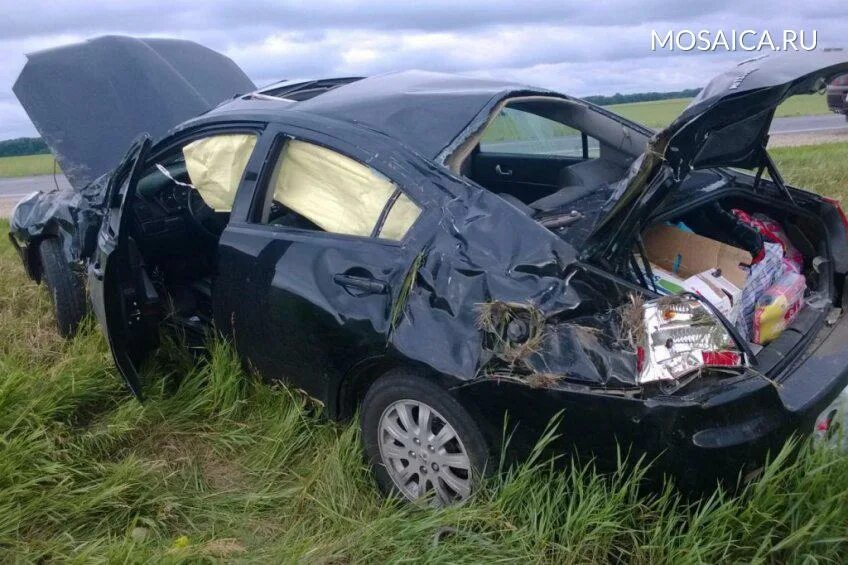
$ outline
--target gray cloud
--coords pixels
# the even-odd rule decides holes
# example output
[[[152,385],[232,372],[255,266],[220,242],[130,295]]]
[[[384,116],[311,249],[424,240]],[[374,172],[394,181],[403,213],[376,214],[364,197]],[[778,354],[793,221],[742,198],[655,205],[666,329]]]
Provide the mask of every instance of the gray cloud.
[[[33,0],[5,7],[0,32],[0,139],[35,133],[10,90],[28,52],[107,33],[179,37],[193,40],[228,54],[259,84],[283,78],[367,74],[412,68],[458,72],[480,76],[497,76],[562,90],[576,95],[653,90],[671,90],[702,85],[711,75],[747,53],[677,54],[650,52],[650,32],[683,29],[794,29],[817,30],[820,46],[843,44],[848,11],[848,3],[826,0],[807,5],[787,0],[742,2],[726,0],[695,4],[663,0],[594,3],[545,0],[523,4],[476,1],[437,0],[411,5],[395,1],[283,3],[269,0],[246,2],[224,0],[204,5],[184,0],[166,2],[127,0],[102,6],[64,1]]]

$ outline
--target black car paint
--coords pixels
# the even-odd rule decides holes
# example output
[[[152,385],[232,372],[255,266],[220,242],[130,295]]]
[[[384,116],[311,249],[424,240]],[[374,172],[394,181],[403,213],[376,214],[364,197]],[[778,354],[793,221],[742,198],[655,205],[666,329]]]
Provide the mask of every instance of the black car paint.
[[[603,469],[614,469],[623,453],[633,461],[644,457],[656,473],[672,475],[679,486],[687,490],[700,491],[714,486],[716,478],[731,486],[743,475],[757,470],[770,454],[775,455],[790,437],[811,433],[816,419],[848,382],[848,320],[843,316],[835,328],[820,328],[817,342],[802,358],[771,381],[753,371],[697,394],[644,398],[611,395],[594,390],[565,387],[538,390],[508,381],[481,381],[455,389],[455,397],[482,421],[491,441],[500,444],[506,419],[510,423],[510,455],[519,460],[532,449],[542,430],[555,418],[557,439],[550,447],[552,453],[590,456]]]
[[[761,461],[761,456],[795,431],[801,431],[848,380],[848,353],[839,349],[847,330],[844,316],[832,331],[817,322],[805,339],[821,342],[800,356],[801,340],[785,353],[797,364],[784,370],[786,386],[781,394],[758,375],[745,374],[674,395],[655,394],[635,386],[633,356],[573,333],[572,321],[596,322],[630,292],[645,290],[579,260],[577,249],[518,209],[438,164],[450,148],[462,142],[504,95],[549,92],[474,82],[464,107],[449,108],[429,131],[408,110],[409,91],[388,99],[401,102],[397,113],[377,112],[362,101],[370,82],[365,79],[315,98],[312,104],[264,100],[236,100],[177,128],[152,151],[199,130],[247,122],[268,124],[245,171],[228,226],[221,237],[213,293],[215,325],[235,342],[246,363],[260,367],[269,379],[284,378],[324,402],[333,417],[349,415],[370,380],[391,366],[407,366],[438,382],[481,421],[492,446],[500,444],[505,417],[515,424],[515,453],[533,444],[554,415],[561,413],[562,444],[611,461],[616,440],[652,457],[669,452],[659,469],[687,473],[687,457],[705,457],[703,478],[730,472],[742,463]],[[258,225],[253,222],[275,146],[287,136],[319,143],[368,164],[401,186],[425,210],[404,240],[396,243]],[[495,300],[534,304],[561,337],[546,346],[543,359],[567,376],[556,385],[540,389],[485,373],[494,358],[475,322],[475,305]],[[103,292],[97,310],[107,329],[122,372],[135,367],[155,344],[156,309],[138,308],[138,300],[153,301],[133,234],[123,231],[122,267],[102,275],[120,277],[122,292]],[[662,167],[635,196],[641,221],[658,208],[679,179]],[[404,304],[398,304],[402,284],[414,264],[414,288]],[[463,135],[445,135],[445,124],[465,115]],[[814,390],[794,379],[824,369]],[[116,316],[141,335],[109,330]],[[420,136],[391,136],[413,121]],[[108,238],[101,239],[100,254],[116,251]],[[462,80],[445,94],[462,99]],[[358,95],[346,104],[343,91],[355,87]],[[397,115],[401,120],[388,126],[384,119]],[[96,281],[99,267],[96,260],[90,267]],[[390,318],[396,306],[402,307],[399,319]]]
[[[113,168],[131,142],[143,131],[158,139],[176,124],[208,111],[223,101],[256,88],[243,71],[224,55],[190,41],[170,39],[104,36],[79,43],[31,53],[13,88],[15,94],[49,147],[71,185],[78,191]]]
[[[616,464],[618,444],[631,447],[633,456],[657,458],[657,470],[675,474],[683,487],[701,488],[718,476],[732,481],[742,466],[755,467],[792,434],[809,430],[815,417],[848,382],[848,353],[839,346],[848,335],[844,317],[835,328],[811,324],[807,339],[818,342],[802,356],[788,355],[804,348],[798,339],[784,352],[797,363],[769,376],[780,380],[780,388],[753,372],[681,396],[648,395],[636,388],[567,381],[539,390],[508,380],[480,376],[482,339],[462,305],[494,298],[527,300],[510,289],[512,282],[493,266],[511,260],[507,273],[521,274],[522,286],[532,279],[551,305],[546,313],[570,315],[607,309],[636,288],[577,260],[575,251],[520,212],[460,178],[445,178],[443,171],[399,147],[384,146],[382,136],[351,131],[341,124],[328,136],[329,122],[308,129],[302,119],[300,125],[270,124],[258,146],[272,152],[274,143],[291,136],[328,146],[368,163],[402,185],[418,187],[411,195],[427,209],[403,242],[397,243],[251,224],[271,159],[259,154],[252,158],[237,197],[232,219],[221,238],[218,275],[214,285],[216,325],[232,338],[244,359],[269,379],[284,379],[324,402],[330,415],[349,416],[374,370],[405,365],[440,383],[475,416],[492,445],[500,445],[506,420],[510,425],[510,453],[517,458],[526,453],[555,416],[560,439],[550,447],[573,454],[591,453],[602,467]],[[516,262],[513,258],[487,257],[478,264],[454,255],[466,242],[484,237],[493,242],[503,237],[502,224],[523,225],[533,247],[547,241],[547,250],[534,261]],[[411,297],[395,334],[389,324],[390,307],[406,270],[420,248],[429,250],[418,274],[419,288]],[[386,283],[386,292],[354,296],[334,280],[334,275],[378,261],[379,265],[354,273]],[[528,249],[520,248],[514,257],[527,257]],[[552,282],[558,285],[552,294],[544,292]],[[465,351],[450,351],[465,343]],[[398,167],[399,161],[418,166]]]
[[[140,178],[151,143],[149,136],[145,135],[134,143],[110,179],[107,187],[104,218],[99,233],[96,253],[88,268],[89,291],[92,303],[92,309],[106,336],[116,365],[131,392],[137,397],[141,397],[141,385],[136,366],[156,343],[157,333],[151,341],[151,334],[144,326],[149,324],[149,318],[142,315],[145,307],[154,304],[157,297],[152,293],[144,293],[150,288],[144,281],[146,275],[138,263],[138,255],[135,243],[128,235],[130,217],[128,204],[134,199],[135,188]]]

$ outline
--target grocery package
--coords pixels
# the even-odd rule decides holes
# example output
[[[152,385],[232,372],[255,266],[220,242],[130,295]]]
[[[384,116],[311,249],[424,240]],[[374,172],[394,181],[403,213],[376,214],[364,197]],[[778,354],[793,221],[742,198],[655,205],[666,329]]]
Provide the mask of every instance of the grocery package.
[[[673,295],[688,291],[700,295],[712,304],[731,322],[735,321],[738,315],[737,300],[741,290],[722,276],[719,269],[702,272],[684,279],[670,272],[655,264],[651,264],[654,287],[659,294],[668,295]]]
[[[784,272],[783,250],[779,244],[766,242],[764,246],[764,254],[761,260],[750,267],[750,271],[744,285],[740,296],[739,315],[736,324],[741,336],[747,340],[751,340],[752,327],[755,306],[759,297],[771,287]]]
[[[684,283],[684,279],[660,267],[659,265],[652,263],[651,268],[655,289],[659,294],[668,295],[678,294],[685,291]]]
[[[780,278],[757,299],[753,315],[752,332],[752,342],[764,345],[776,339],[797,315],[803,306],[803,299],[806,287],[805,276],[792,271],[786,271]]]
[[[764,214],[756,213],[752,215],[740,209],[731,210],[740,220],[756,229],[763,237],[766,241],[781,245],[784,256],[784,262],[789,269],[797,273],[801,273],[803,268],[804,258],[802,254],[794,247],[780,224]]]

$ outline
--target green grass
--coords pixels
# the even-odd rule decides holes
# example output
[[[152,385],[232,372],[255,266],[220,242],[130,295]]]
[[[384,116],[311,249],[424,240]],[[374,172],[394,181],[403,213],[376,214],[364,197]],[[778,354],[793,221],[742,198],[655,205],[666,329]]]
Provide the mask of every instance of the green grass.
[[[764,476],[733,497],[720,491],[701,501],[683,501],[671,487],[654,494],[639,492],[639,472],[625,466],[618,475],[602,477],[586,467],[557,472],[539,459],[489,482],[468,505],[438,511],[385,500],[378,495],[360,455],[356,426],[329,424],[296,391],[265,386],[243,371],[226,344],[214,344],[208,361],[193,361],[171,345],[146,372],[148,401],[140,405],[120,385],[102,335],[90,323],[74,340],[65,342],[56,334],[47,293],[28,281],[9,243],[0,241],[0,562],[106,561],[197,562],[216,560],[291,562],[565,562],[701,563],[706,562],[845,562],[848,557],[848,456],[835,449],[805,446],[797,462],[769,467]],[[777,150],[779,161],[803,182],[821,189],[830,188],[829,175],[846,171],[813,148]]]
[[[4,157],[0,158],[0,178],[19,177],[52,174],[54,171],[54,162],[53,155],[32,155],[26,156]]]
[[[691,99],[682,98],[656,101],[632,103],[606,106],[606,109],[619,114],[627,118],[653,128],[661,128],[667,125],[682,112],[689,103]],[[776,117],[787,117],[809,115],[820,115],[829,113],[824,96],[816,94],[794,96],[777,108]]]
[[[773,156],[781,173],[788,183],[829,196],[841,199],[844,205],[848,203],[848,142],[842,142],[796,147],[784,147],[769,149],[769,153]]]

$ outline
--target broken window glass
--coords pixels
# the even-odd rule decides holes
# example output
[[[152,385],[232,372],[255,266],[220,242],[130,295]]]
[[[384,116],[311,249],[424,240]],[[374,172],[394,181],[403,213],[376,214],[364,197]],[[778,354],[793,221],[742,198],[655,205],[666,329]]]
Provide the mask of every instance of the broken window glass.
[[[581,158],[596,158],[600,156],[600,148],[598,140],[587,136],[579,130],[557,121],[529,112],[512,108],[503,108],[482,135],[480,146],[481,153],[501,153],[527,155],[551,155]]]

